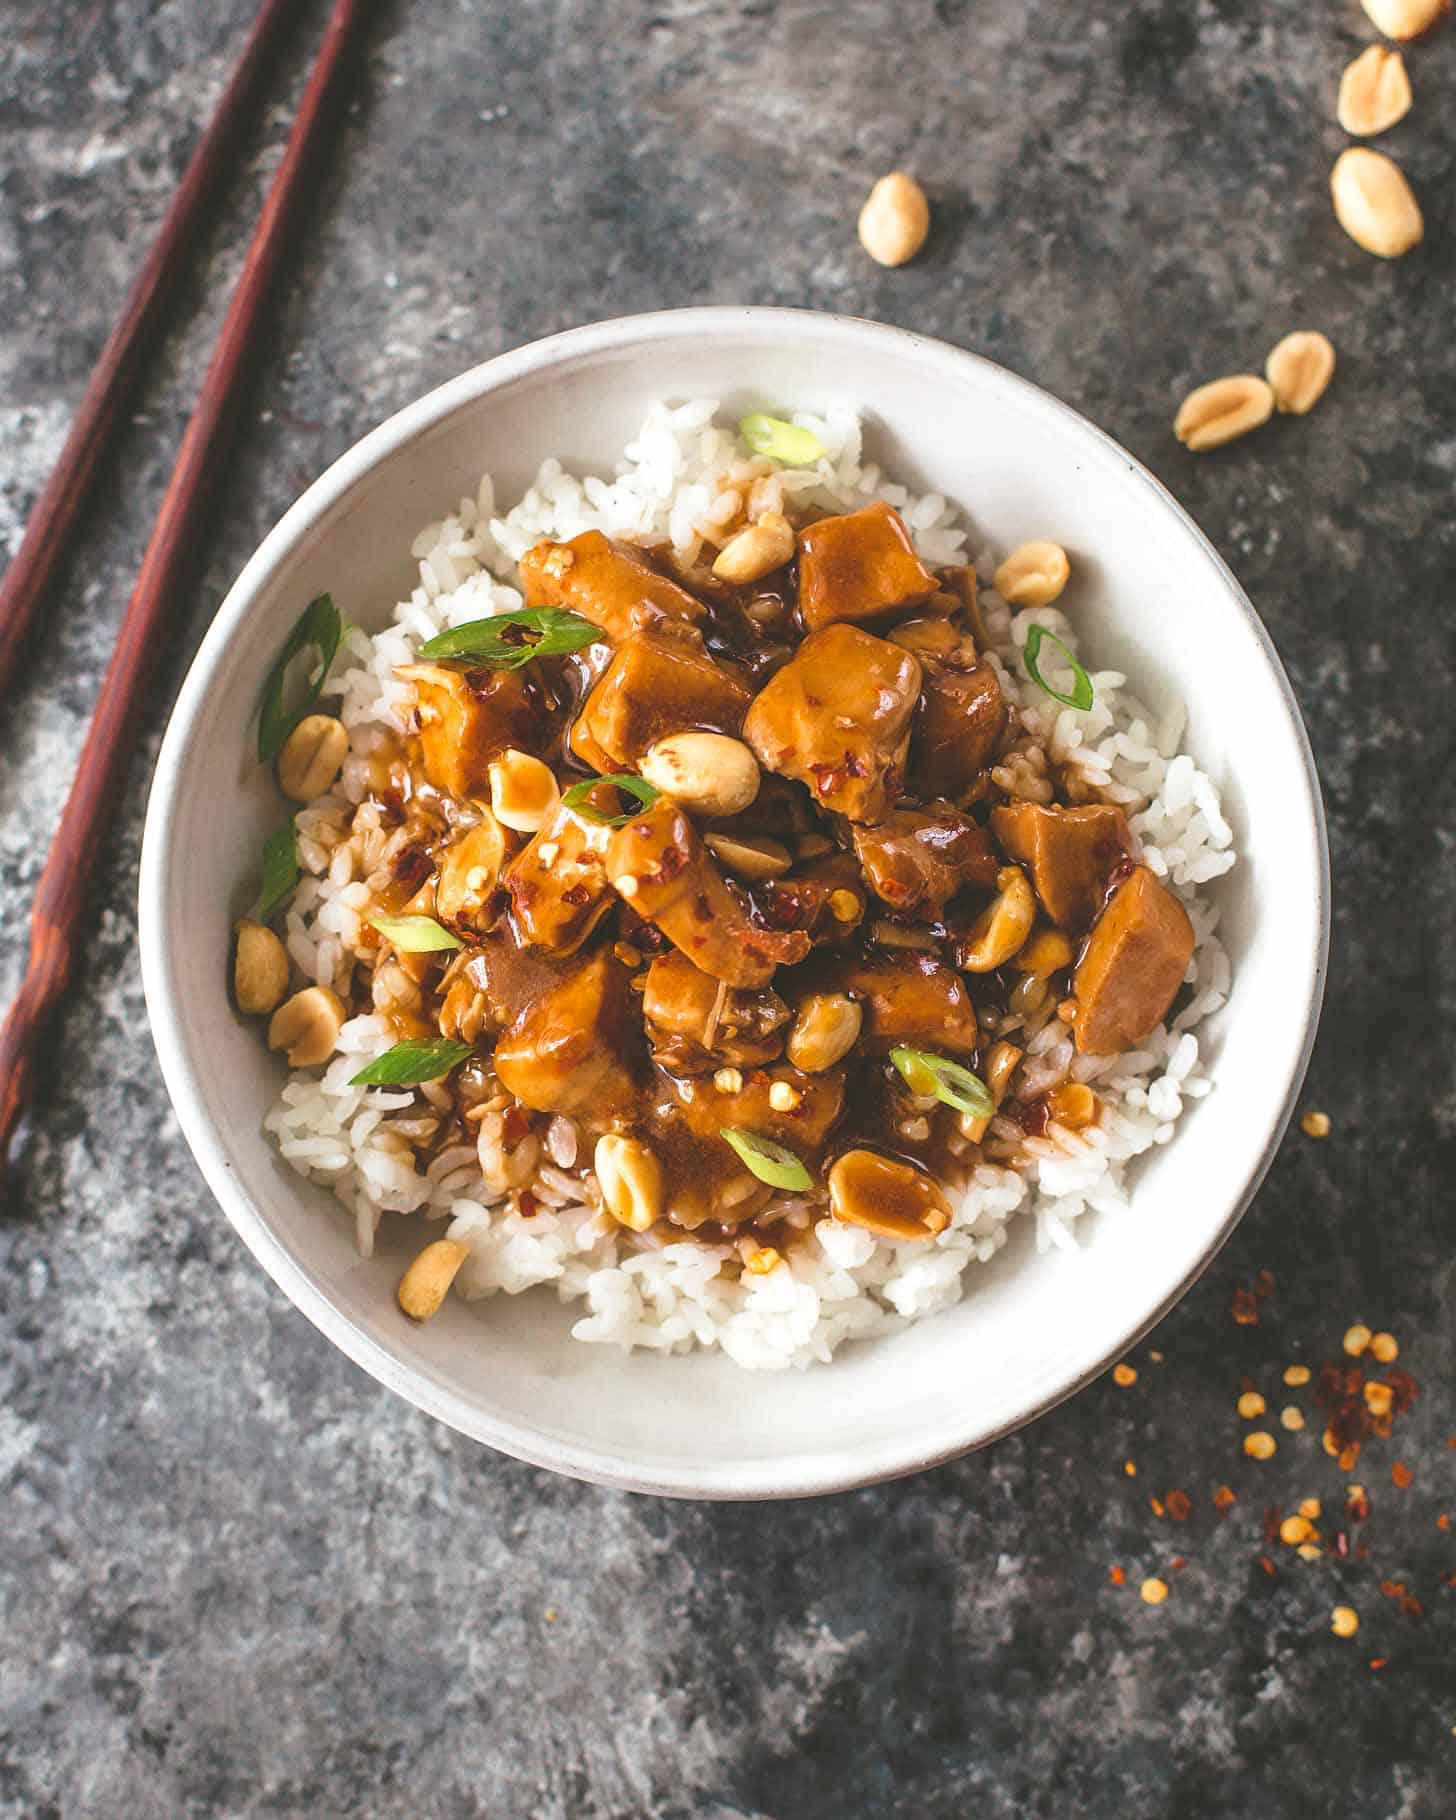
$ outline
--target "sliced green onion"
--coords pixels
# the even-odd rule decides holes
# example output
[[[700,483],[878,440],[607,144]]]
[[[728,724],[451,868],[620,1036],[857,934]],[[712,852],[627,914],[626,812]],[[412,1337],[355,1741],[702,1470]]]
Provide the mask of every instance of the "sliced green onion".
[[[790,422],[761,413],[754,413],[741,420],[739,430],[741,438],[754,452],[791,467],[810,466],[826,454],[823,444],[813,432]]]
[[[940,1101],[976,1118],[990,1118],[996,1111],[994,1099],[983,1081],[963,1065],[931,1052],[900,1046],[891,1049],[890,1058],[913,1092],[920,1095],[933,1094]]]
[[[292,732],[320,696],[339,645],[343,621],[328,594],[317,596],[299,618],[267,678],[261,699],[258,734],[258,754],[261,762],[272,762]],[[308,673],[302,700],[289,707],[284,701],[293,659],[309,648],[318,654]]]
[[[1028,628],[1024,652],[1026,668],[1032,680],[1052,698],[1078,711],[1086,711],[1093,706],[1095,695],[1090,676],[1063,641],[1041,624],[1033,622]],[[1038,655],[1044,639],[1057,647],[1074,674],[1073,694],[1064,694],[1053,688],[1042,676],[1038,662]]]
[[[631,774],[611,774],[586,779],[570,787],[562,796],[562,804],[584,818],[603,826],[616,827],[627,825],[641,809],[650,809],[662,793],[643,779]],[[615,817],[607,815],[589,801],[591,793],[603,784],[610,785],[635,798],[641,808]]]
[[[787,1147],[742,1128],[727,1127],[721,1130],[720,1134],[756,1178],[765,1183],[778,1188],[802,1191],[812,1188],[812,1178],[800,1157]]]
[[[287,824],[267,837],[262,849],[259,899],[253,913],[254,921],[269,923],[291,896],[299,883],[301,872],[298,860],[295,824],[291,819]]]
[[[379,931],[398,949],[408,952],[436,952],[463,947],[462,942],[434,918],[422,915],[409,915],[397,917],[377,917],[368,919],[372,927]]]
[[[519,669],[533,659],[572,653],[602,639],[601,629],[579,614],[560,608],[531,608],[502,613],[468,623],[441,633],[421,646],[419,656],[430,659],[466,658],[491,669]]]
[[[438,1079],[472,1055],[472,1045],[447,1039],[402,1041],[370,1063],[350,1080],[350,1085],[367,1086],[413,1085]]]

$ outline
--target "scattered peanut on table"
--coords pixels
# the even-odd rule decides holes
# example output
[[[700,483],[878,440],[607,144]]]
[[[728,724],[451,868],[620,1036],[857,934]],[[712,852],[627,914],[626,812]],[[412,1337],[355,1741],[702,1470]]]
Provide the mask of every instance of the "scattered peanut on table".
[[[1335,215],[1347,234],[1364,250],[1384,259],[1400,258],[1423,239],[1424,223],[1420,207],[1401,168],[1386,155],[1367,147],[1351,147],[1342,153],[1333,167],[1330,182]]]
[[[1377,28],[1386,36],[1399,41],[1407,41],[1428,31],[1451,10],[1451,0],[1361,0],[1365,12]]]
[[[928,235],[930,218],[928,201],[921,186],[907,172],[895,171],[877,181],[862,208],[858,223],[859,239],[865,251],[878,263],[887,267],[896,267],[909,261],[920,251]]]
[[[1265,371],[1279,411],[1284,414],[1305,415],[1314,407],[1330,384],[1335,368],[1335,351],[1329,339],[1318,331],[1302,330],[1285,335],[1269,354]]]
[[[1347,66],[1341,78],[1337,104],[1337,116],[1342,129],[1357,137],[1373,136],[1388,130],[1408,113],[1413,103],[1411,86],[1402,54],[1382,45],[1371,45]]]
[[[1174,420],[1175,436],[1192,452],[1204,452],[1221,446],[1266,423],[1275,409],[1275,393],[1266,379],[1250,374],[1237,374],[1209,382],[1195,389],[1184,400]]]

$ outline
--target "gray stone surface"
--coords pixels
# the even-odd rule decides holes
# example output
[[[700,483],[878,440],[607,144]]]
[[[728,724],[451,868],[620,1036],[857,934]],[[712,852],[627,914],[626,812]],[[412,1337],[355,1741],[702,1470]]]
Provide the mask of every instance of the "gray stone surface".
[[[1333,226],[1326,194],[1338,70],[1371,33],[1354,0],[911,0],[889,3],[381,0],[353,107],[290,274],[188,622],[178,628],[39,1108],[0,1217],[0,1812],[7,1816],[832,1816],[1359,1816],[1427,1820],[1456,1802],[1456,1551],[1436,1517],[1456,1505],[1452,1352],[1453,689],[1456,33],[1411,50],[1416,111],[1389,139],[1427,204],[1426,246],[1391,267],[1360,254]],[[259,1273],[208,1198],[171,1119],[148,1039],[135,955],[134,878],[145,784],[171,691],[231,576],[299,488],[369,425],[476,358],[600,315],[717,299],[856,311],[943,335],[1025,372],[1105,425],[1168,482],[1225,552],[1265,615],[1305,706],[1329,801],[1337,896],[1332,989],[1307,1097],[1335,1120],[1325,1144],[1292,1137],[1233,1243],[1138,1357],[1137,1386],[1104,1383],[983,1455],[902,1484],[798,1507],[690,1507],[597,1492],[489,1455],[409,1411],[333,1352]],[[0,544],[13,548],[102,340],[242,37],[250,0],[10,0],[0,44]],[[122,605],[323,12],[306,3],[267,118],[237,178],[0,730],[0,1002],[21,976],[27,904]],[[1398,1332],[1423,1397],[1354,1475],[1371,1488],[1368,1555],[1306,1563],[1262,1538],[1262,1509],[1319,1494],[1336,1532],[1342,1479],[1311,1428],[1264,1467],[1242,1459],[1233,1401],[1245,1376],[1271,1390],[1288,1359],[1327,1357],[1355,1315]],[[1178,450],[1168,420],[1189,384],[1258,363],[1280,333],[1307,323],[1333,335],[1341,373],[1320,410],[1206,460]],[[930,248],[899,274],[870,268],[852,234],[867,183],[898,162],[920,172],[936,205]],[[1256,1327],[1231,1322],[1231,1292],[1266,1267],[1278,1281]],[[1173,1485],[1195,1500],[1182,1526],[1148,1506]],[[1363,1614],[1353,1643],[1328,1634],[1337,1601]],[[1154,1611],[1135,1587],[1162,1570],[1174,1594]],[[1381,1580],[1405,1581],[1423,1617],[1381,1596]],[[1240,1502],[1219,1520],[1210,1494],[1226,1482]]]

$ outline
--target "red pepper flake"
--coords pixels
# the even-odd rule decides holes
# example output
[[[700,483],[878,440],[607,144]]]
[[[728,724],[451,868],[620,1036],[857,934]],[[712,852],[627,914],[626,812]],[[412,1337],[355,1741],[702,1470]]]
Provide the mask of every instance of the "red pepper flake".
[[[1368,1519],[1370,1512],[1370,1505],[1368,1496],[1363,1487],[1351,1487],[1347,1495],[1346,1516],[1353,1522],[1361,1522]]]
[[[1339,1530],[1336,1535],[1334,1545],[1334,1551],[1337,1557],[1343,1559],[1348,1557],[1349,1551],[1349,1545],[1347,1533]]]
[[[1263,1299],[1273,1294],[1276,1284],[1276,1280],[1272,1272],[1266,1268],[1259,1271],[1255,1277],[1254,1291],[1257,1297]]]
[[[1401,1461],[1397,1460],[1392,1464],[1391,1471],[1392,1482],[1397,1488],[1404,1489],[1408,1488],[1413,1480],[1413,1476],[1409,1468]]]
[[[1109,1572],[1110,1581],[1115,1586],[1120,1587],[1125,1584],[1126,1576],[1123,1568],[1119,1565],[1114,1565]]]
[[[505,1113],[503,1118],[502,1137],[505,1144],[516,1144],[530,1132],[529,1118],[520,1107],[512,1105]]]
[[[1404,1616],[1413,1619],[1420,1619],[1424,1614],[1424,1607],[1421,1601],[1413,1595],[1408,1595],[1400,1600],[1400,1608]]]
[[[1224,1513],[1232,1507],[1237,1501],[1236,1495],[1231,1488],[1226,1485],[1220,1485],[1213,1494],[1213,1500],[1215,1507],[1220,1513]]]
[[[1388,1598],[1398,1598],[1404,1595],[1407,1589],[1404,1582],[1389,1580],[1385,1580],[1380,1583],[1381,1593]]]
[[[1170,1563],[1170,1571],[1177,1573],[1183,1571],[1187,1565],[1187,1559],[1180,1555],[1174,1557]]]
[[[1377,1672],[1383,1669],[1387,1666],[1388,1659],[1383,1657],[1375,1657],[1370,1659],[1369,1665],[1370,1669]]]
[[[522,1189],[519,1194],[518,1199],[519,1212],[522,1218],[528,1219],[534,1216],[540,1207],[536,1196],[529,1190]]]
[[[1273,1561],[1267,1556],[1261,1556],[1258,1561],[1265,1573],[1271,1577],[1275,1575],[1276,1569]]]
[[[1444,1572],[1442,1576],[1443,1584],[1452,1588],[1456,1588],[1456,1573],[1448,1572]]]
[[[1444,1532],[1449,1531],[1451,1524],[1451,1519],[1448,1513],[1442,1512],[1436,1517],[1436,1525],[1438,1529]]]
[[[1165,1506],[1157,1497],[1151,1497],[1149,1501],[1151,1509],[1155,1515],[1161,1518],[1165,1515]]]
[[[1267,1545],[1273,1546],[1279,1542],[1283,1515],[1281,1507],[1271,1505],[1266,1508],[1263,1514],[1263,1537]]]
[[[1169,1491],[1166,1497],[1166,1506],[1169,1517],[1178,1522],[1186,1521],[1192,1510],[1192,1501],[1186,1492],[1176,1488]]]
[[[1236,1324],[1250,1326],[1258,1324],[1258,1307],[1254,1294],[1246,1288],[1239,1287],[1234,1290],[1231,1307],[1232,1317]]]

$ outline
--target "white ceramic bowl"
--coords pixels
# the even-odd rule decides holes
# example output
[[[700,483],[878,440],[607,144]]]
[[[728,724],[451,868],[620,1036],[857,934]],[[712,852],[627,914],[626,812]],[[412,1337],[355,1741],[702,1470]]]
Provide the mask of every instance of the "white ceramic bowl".
[[[1063,405],[983,359],[881,324],[789,311],[718,307],[630,318],[565,333],[488,362],[425,397],[364,438],[309,489],[264,542],[225,600],[182,689],[158,762],[141,865],[142,956],[148,1005],[164,1074],[187,1140],[227,1216],[280,1287],[329,1338],[390,1388],[467,1435],[536,1464],[617,1486],[713,1499],[820,1494],[914,1471],[989,1441],[1045,1410],[1102,1371],[1179,1298],[1232,1230],[1276,1151],[1303,1074],[1320,1003],[1327,939],[1327,855],[1318,789],[1300,716],[1269,638],[1229,571],[1165,490],[1118,446]],[[1001,548],[1052,535],[1071,551],[1077,580],[1070,601],[1097,665],[1123,668],[1153,707],[1176,695],[1189,705],[1187,744],[1220,787],[1242,859],[1220,886],[1234,983],[1228,1007],[1204,1029],[1217,1089],[1189,1111],[1171,1144],[1141,1160],[1129,1215],[1085,1221],[1079,1254],[1037,1256],[1024,1229],[989,1268],[973,1269],[957,1308],[803,1372],[747,1375],[721,1356],[630,1356],[569,1340],[572,1313],[544,1290],[468,1305],[454,1298],[428,1326],[409,1325],[393,1303],[401,1254],[361,1261],[336,1201],[282,1164],[260,1128],[281,1067],[229,1005],[225,982],[228,916],[280,806],[249,745],[261,678],[305,601],[327,588],[350,618],[376,626],[413,581],[410,539],[490,470],[508,502],[548,454],[607,471],[653,396],[720,396],[732,411],[850,401],[866,415],[874,454],[897,475],[961,501],[982,538]]]

